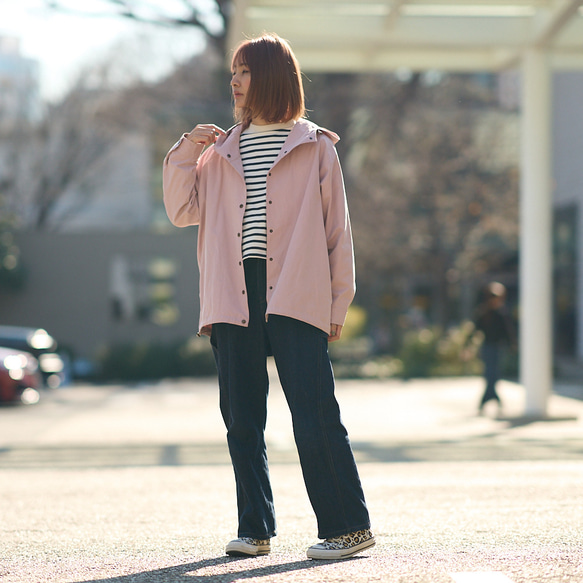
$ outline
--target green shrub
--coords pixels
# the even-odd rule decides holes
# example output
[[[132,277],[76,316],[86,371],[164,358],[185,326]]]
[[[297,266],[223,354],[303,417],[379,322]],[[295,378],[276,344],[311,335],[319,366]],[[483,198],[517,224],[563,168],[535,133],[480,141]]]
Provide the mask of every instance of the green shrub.
[[[453,328],[439,338],[436,348],[437,352],[436,362],[431,371],[431,376],[451,376],[480,375],[483,371],[483,365],[479,357],[479,350],[482,340],[481,336],[474,334],[475,330],[473,323],[468,321],[463,323],[458,327]]]
[[[402,376],[406,378],[440,376],[457,376],[482,374],[483,367],[479,358],[480,336],[474,334],[474,325],[470,322],[464,322],[458,327],[452,328],[445,333],[439,328],[428,328],[408,332],[405,336],[398,358],[402,364]]]
[[[398,357],[402,364],[402,375],[404,378],[425,377],[431,376],[431,372],[437,363],[437,347],[439,336],[439,329],[433,329],[425,328],[420,330],[409,331],[404,335],[402,346],[399,352]]]
[[[149,342],[122,343],[109,346],[101,350],[98,356],[98,378],[102,381],[132,381],[195,376],[207,376],[217,374],[211,347],[208,342],[202,339],[190,339],[184,342],[161,343]]]

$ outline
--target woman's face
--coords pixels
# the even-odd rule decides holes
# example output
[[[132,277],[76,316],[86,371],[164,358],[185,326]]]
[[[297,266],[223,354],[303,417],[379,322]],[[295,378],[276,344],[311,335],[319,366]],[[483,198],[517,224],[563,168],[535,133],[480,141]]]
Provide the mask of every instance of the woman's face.
[[[247,94],[250,86],[251,76],[249,69],[245,64],[240,63],[233,64],[231,84],[235,107],[244,107]]]

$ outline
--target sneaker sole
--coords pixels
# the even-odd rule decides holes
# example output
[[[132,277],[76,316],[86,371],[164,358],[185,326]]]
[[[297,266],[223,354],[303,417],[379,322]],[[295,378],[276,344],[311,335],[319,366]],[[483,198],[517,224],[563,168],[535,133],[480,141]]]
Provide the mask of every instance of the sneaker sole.
[[[226,548],[226,554],[230,556],[236,556],[240,557],[245,556],[249,557],[254,556],[260,556],[269,554],[271,549],[265,545],[256,546],[243,543],[229,543]]]
[[[375,539],[371,538],[353,547],[346,549],[321,549],[310,547],[307,552],[308,558],[318,560],[329,560],[350,558],[356,554],[374,546],[375,544]]]

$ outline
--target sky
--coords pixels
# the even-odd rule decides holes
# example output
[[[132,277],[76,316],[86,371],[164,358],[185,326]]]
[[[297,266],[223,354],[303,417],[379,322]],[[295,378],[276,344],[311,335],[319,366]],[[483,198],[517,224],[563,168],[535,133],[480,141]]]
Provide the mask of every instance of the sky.
[[[20,38],[20,50],[23,56],[37,60],[40,65],[41,96],[46,100],[54,101],[64,94],[77,78],[82,70],[91,64],[124,57],[124,63],[145,78],[155,79],[168,72],[180,62],[200,51],[204,46],[203,36],[193,27],[170,28],[133,22],[129,19],[104,15],[108,6],[106,0],[61,0],[61,5],[82,6],[87,12],[97,16],[82,16],[47,8],[45,0],[0,0],[0,35]],[[143,0],[143,4],[153,15],[158,5],[163,5],[166,12],[177,14],[184,10],[184,3],[179,0]]]

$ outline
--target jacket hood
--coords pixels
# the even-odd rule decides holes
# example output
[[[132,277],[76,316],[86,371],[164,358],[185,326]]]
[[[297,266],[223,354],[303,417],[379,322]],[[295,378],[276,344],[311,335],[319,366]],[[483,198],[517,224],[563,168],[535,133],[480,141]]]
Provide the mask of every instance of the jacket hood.
[[[304,118],[300,118],[296,122],[288,138],[288,143],[291,148],[302,143],[318,139],[318,135],[323,134],[327,136],[335,145],[340,139],[339,135]],[[225,135],[219,136],[214,146],[217,152],[223,155],[231,157],[239,151],[239,139],[241,132],[241,124],[239,123],[228,129]]]

